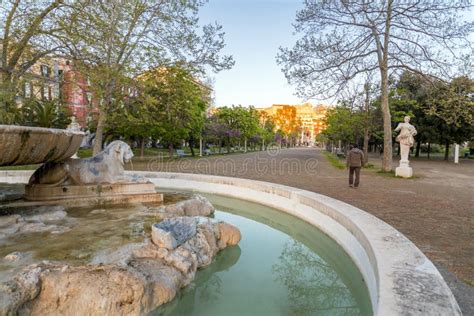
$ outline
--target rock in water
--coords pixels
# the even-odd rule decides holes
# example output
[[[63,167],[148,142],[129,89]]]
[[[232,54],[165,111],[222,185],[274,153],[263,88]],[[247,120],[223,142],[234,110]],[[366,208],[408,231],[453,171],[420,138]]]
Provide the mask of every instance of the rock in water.
[[[27,213],[23,215],[18,215],[0,216],[0,238],[7,237],[13,234],[18,233],[27,234],[31,233],[50,232],[56,234],[64,233],[70,230],[74,222],[74,219],[68,217],[64,207],[60,206],[43,206],[41,207],[34,207]]]
[[[162,247],[169,249],[173,249],[182,244],[186,241],[193,237],[196,233],[197,222],[195,218],[191,217],[176,217],[178,218],[166,219],[159,223],[152,226],[152,240],[157,246]]]
[[[20,260],[24,258],[25,255],[23,253],[19,252],[12,252],[4,257],[4,260],[8,262],[15,262]]]
[[[149,208],[145,213],[153,213],[158,215],[162,218],[167,218],[179,216],[208,216],[214,213],[214,208],[208,199],[200,195],[196,194],[191,198],[174,204],[158,207],[157,208],[153,207]]]
[[[46,222],[57,221],[62,220],[66,218],[67,214],[64,207],[60,206],[44,206],[35,208],[33,214],[25,216],[25,220],[29,222]]]

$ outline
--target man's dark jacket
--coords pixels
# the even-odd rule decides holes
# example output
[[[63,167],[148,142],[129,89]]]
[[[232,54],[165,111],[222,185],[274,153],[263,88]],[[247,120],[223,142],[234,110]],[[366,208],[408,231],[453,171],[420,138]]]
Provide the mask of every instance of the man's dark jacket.
[[[347,156],[347,166],[350,167],[361,167],[363,166],[364,156],[363,152],[359,149],[358,148],[354,148],[350,150]]]

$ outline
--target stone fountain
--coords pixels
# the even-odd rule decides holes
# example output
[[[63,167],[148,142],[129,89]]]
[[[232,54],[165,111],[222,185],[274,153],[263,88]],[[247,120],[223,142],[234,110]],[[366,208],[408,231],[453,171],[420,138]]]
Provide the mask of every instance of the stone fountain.
[[[0,214],[0,245],[7,244],[10,237],[27,236],[31,234],[41,234],[40,240],[70,233],[74,236],[83,229],[88,229],[92,223],[78,217],[69,217],[67,206],[84,207],[135,203],[134,207],[127,205],[128,215],[112,217],[112,222],[115,227],[118,219],[127,221],[128,225],[135,225],[138,218],[153,218],[157,223],[152,225],[151,237],[145,234],[145,223],[138,221],[143,232],[141,242],[131,242],[101,250],[88,261],[73,265],[65,259],[57,261],[35,259],[36,248],[23,252],[15,251],[0,258],[0,285],[0,315],[86,314],[91,315],[142,315],[173,299],[181,287],[187,286],[194,278],[198,268],[208,266],[219,251],[240,241],[240,231],[232,225],[207,217],[215,211],[207,199],[198,196],[167,206],[153,204],[163,201],[163,195],[156,192],[155,185],[146,178],[138,175],[125,174],[124,165],[132,159],[133,154],[129,145],[121,141],[114,141],[95,157],[80,159],[71,158],[77,151],[85,134],[79,131],[0,125],[0,166],[43,164],[30,176],[23,199],[3,202],[0,206],[15,209]],[[120,226],[113,238],[109,236],[109,242],[122,238],[127,227]],[[116,207],[108,210],[102,209],[89,210],[88,216],[117,211]],[[87,246],[82,238],[74,243],[73,253]],[[112,229],[100,227],[93,235]],[[68,240],[65,236],[58,244],[59,249]],[[104,221],[101,225],[106,226],[110,222]]]
[[[0,125],[0,166],[44,164],[34,172],[25,188],[25,194],[24,199],[39,204],[55,204],[81,206],[97,204],[123,204],[135,202],[162,202],[163,196],[155,191],[155,186],[144,177],[124,175],[124,164],[132,160],[133,154],[129,145],[121,141],[115,141],[109,144],[104,150],[94,157],[81,159],[70,158],[77,152],[85,134],[79,131],[19,126],[12,126]],[[17,206],[22,206],[26,202],[18,202]]]

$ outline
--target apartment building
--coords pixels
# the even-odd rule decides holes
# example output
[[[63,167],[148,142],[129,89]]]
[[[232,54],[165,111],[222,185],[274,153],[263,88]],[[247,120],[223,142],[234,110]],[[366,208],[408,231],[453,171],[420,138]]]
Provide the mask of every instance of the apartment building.
[[[269,115],[273,117],[277,117],[280,109],[281,110],[286,106],[290,106],[296,108],[296,119],[299,123],[301,132],[300,138],[300,142],[304,144],[314,145],[316,141],[316,136],[322,132],[325,128],[324,118],[325,118],[327,110],[327,106],[321,104],[315,106],[309,103],[305,103],[300,105],[295,105],[275,104],[269,107],[265,108],[256,108],[260,112],[265,112]]]
[[[93,97],[87,77],[75,69],[72,63],[68,60],[60,58],[45,58],[40,60],[36,63],[22,76],[21,81],[20,93],[16,97],[17,103],[21,106],[25,99],[32,98],[51,101],[57,100],[64,106],[68,108],[70,115],[75,116],[80,125],[85,128],[97,110],[93,103]]]

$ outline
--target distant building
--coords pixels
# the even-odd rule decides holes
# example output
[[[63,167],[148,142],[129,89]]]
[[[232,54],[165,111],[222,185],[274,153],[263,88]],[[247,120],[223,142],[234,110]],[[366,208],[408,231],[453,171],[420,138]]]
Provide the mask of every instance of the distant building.
[[[61,66],[57,60],[47,59],[42,59],[30,67],[26,73],[21,76],[21,83],[20,92],[16,97],[16,101],[21,105],[26,98],[35,98],[43,100],[54,100],[60,98],[60,74],[59,70]]]
[[[87,124],[94,119],[94,115],[98,114],[97,102],[95,102],[93,93],[90,86],[91,84],[88,76],[83,74],[74,68],[74,65],[69,61],[64,61],[60,70],[61,74],[60,87],[62,104],[68,108],[72,115],[76,117],[77,121],[83,128],[87,127]]]
[[[76,117],[78,123],[84,128],[91,119],[93,114],[98,112],[97,107],[93,105],[93,95],[91,91],[87,76],[82,75],[79,71],[75,70],[71,62],[65,59],[59,58],[43,58],[30,67],[30,68],[21,78],[21,83],[20,92],[15,98],[20,107],[25,99],[34,98],[41,100],[56,101],[69,109],[71,115]]]
[[[296,120],[299,122],[301,131],[300,140],[301,143],[305,143],[310,145],[314,145],[316,141],[316,136],[322,132],[325,128],[324,120],[328,107],[324,105],[319,105],[315,106],[309,103],[305,103],[301,105],[293,105],[275,104],[270,107],[264,108],[257,108],[256,110],[260,112],[264,112],[271,116],[275,118],[278,114],[278,110],[282,109],[286,106],[290,106],[296,108]]]

